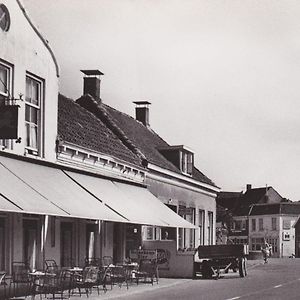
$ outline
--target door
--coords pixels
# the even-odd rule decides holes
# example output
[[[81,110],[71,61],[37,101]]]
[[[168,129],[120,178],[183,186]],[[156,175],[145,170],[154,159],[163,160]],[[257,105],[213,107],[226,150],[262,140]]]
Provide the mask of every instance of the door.
[[[124,235],[124,225],[120,223],[114,223],[113,238],[113,259],[114,263],[123,262],[125,254]]]
[[[0,218],[0,270],[5,270],[5,260],[6,262],[5,255],[6,246],[5,231],[5,220],[4,218]]]
[[[38,220],[28,219],[24,219],[23,222],[23,258],[24,262],[28,263],[29,267],[30,267],[32,271],[37,269],[38,257]]]
[[[61,266],[64,267],[72,267],[73,265],[74,258],[73,257],[73,224],[68,222],[62,222],[61,225]]]

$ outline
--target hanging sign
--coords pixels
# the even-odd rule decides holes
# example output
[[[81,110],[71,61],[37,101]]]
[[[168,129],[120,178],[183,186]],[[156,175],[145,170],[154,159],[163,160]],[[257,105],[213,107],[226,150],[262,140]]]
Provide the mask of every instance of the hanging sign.
[[[16,139],[18,138],[17,134],[18,124],[18,110],[19,106],[17,105],[4,105],[0,106],[0,139]]]

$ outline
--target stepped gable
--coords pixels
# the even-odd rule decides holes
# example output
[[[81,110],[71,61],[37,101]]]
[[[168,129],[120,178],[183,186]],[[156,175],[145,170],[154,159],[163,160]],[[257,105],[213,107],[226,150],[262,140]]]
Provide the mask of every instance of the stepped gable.
[[[126,147],[124,145],[116,135],[98,118],[90,112],[83,108],[71,99],[68,98],[62,95],[59,95],[58,104],[58,132],[59,136],[62,140],[88,149],[94,151],[116,158],[141,167],[141,159]]]

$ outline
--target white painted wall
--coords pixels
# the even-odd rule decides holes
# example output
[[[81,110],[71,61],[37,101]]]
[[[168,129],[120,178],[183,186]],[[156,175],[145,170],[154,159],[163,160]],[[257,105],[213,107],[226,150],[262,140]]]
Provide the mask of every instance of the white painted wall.
[[[29,23],[16,0],[3,0],[1,1],[8,9],[10,14],[11,24],[7,32],[0,30],[0,59],[1,59],[13,65],[13,89],[12,94],[16,99],[21,94],[25,95],[25,80],[26,72],[29,72],[41,78],[45,81],[44,121],[44,156],[46,160],[55,161],[55,143],[57,132],[57,112],[58,82],[57,71],[55,63],[49,51],[45,45]],[[17,101],[20,106],[19,112],[18,129],[18,136],[22,138],[22,142],[19,144],[13,143],[13,152],[20,155],[24,155],[25,143],[25,105],[24,101]]]

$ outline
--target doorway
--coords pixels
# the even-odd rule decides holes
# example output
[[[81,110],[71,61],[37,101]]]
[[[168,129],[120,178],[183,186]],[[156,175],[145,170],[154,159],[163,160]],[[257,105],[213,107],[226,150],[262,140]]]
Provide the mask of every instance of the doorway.
[[[67,222],[62,222],[61,225],[61,266],[64,267],[72,267],[74,263],[73,244],[73,223]]]
[[[31,270],[36,270],[38,266],[38,248],[39,250],[38,241],[38,220],[34,219],[24,219],[23,222],[23,258],[24,262],[28,263],[29,266]]]

